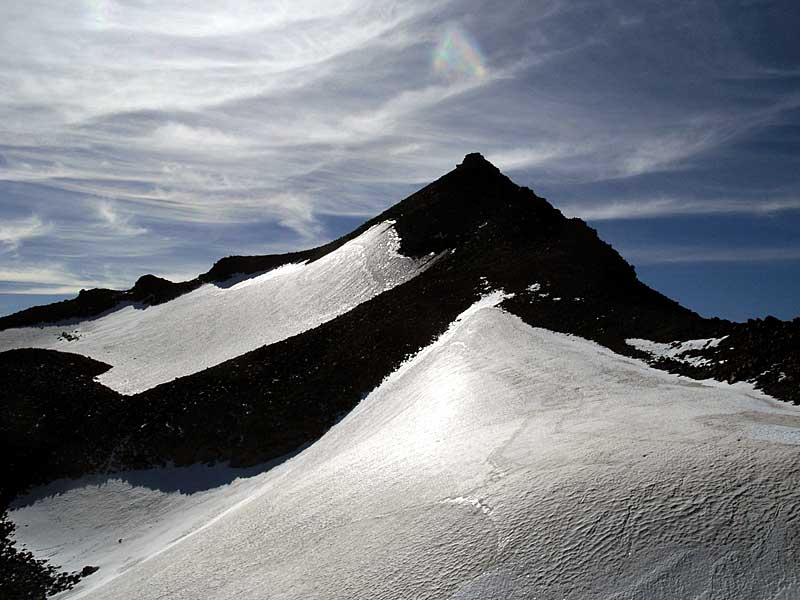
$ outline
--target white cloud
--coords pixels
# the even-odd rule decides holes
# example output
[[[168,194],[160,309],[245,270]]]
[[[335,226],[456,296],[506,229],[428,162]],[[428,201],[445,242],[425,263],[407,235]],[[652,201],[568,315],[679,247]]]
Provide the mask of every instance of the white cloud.
[[[754,263],[792,261],[800,261],[800,247],[756,247],[744,248],[740,246],[732,247],[668,246],[665,247],[631,248],[623,251],[623,255],[634,264],[643,265],[697,263]]]
[[[71,271],[61,264],[40,265],[25,263],[6,265],[0,269],[0,293],[72,293],[84,288],[98,287],[103,286],[109,282],[97,279],[86,279]],[[26,291],[34,288],[44,290],[63,290],[61,291],[46,291],[34,292]],[[10,286],[2,284],[23,284],[29,287]]]
[[[781,123],[800,100],[786,91],[735,87],[748,76],[776,78],[793,75],[752,63],[729,35],[704,35],[717,16],[711,3],[676,2],[667,7],[617,0],[603,6],[554,0],[488,4],[472,0],[407,1],[236,0],[215,6],[175,0],[160,3],[38,0],[33,3],[0,3],[0,191],[15,190],[0,206],[0,246],[34,260],[58,259],[86,280],[110,280],[109,276],[87,276],[91,270],[134,276],[135,263],[168,264],[169,271],[186,272],[222,254],[286,250],[324,241],[328,217],[368,217],[454,166],[467,152],[480,151],[522,183],[550,188],[614,179],[621,183],[668,170],[685,172],[714,152],[758,128]],[[687,198],[651,196],[637,201],[635,188],[618,203],[600,201],[563,208],[588,219],[626,219],[687,214],[772,213],[795,210],[797,190],[789,186],[765,201],[725,200],[725,186]],[[474,59],[471,77],[444,78],[435,71],[434,51],[456,30],[465,64]],[[237,235],[254,224],[263,225],[264,237]],[[17,217],[30,211],[41,216],[28,220]]]
[[[273,196],[264,202],[264,209],[272,213],[279,224],[298,233],[306,240],[318,241],[321,230],[321,226],[313,210],[313,205],[307,197],[287,193]]]
[[[246,150],[252,146],[252,141],[244,138],[227,134],[220,130],[204,127],[191,127],[177,122],[170,122],[157,128],[141,141],[143,148],[163,152],[194,154],[203,154]]]
[[[566,145],[554,143],[547,143],[487,153],[487,158],[502,170],[511,171],[524,170],[539,167],[560,159],[578,154],[578,149]]]
[[[26,240],[47,235],[54,229],[51,224],[45,223],[36,215],[30,215],[32,216],[20,219],[5,219],[0,222],[0,249],[15,251],[19,248],[20,244]]]
[[[588,204],[558,204],[559,209],[567,216],[580,218],[590,221],[625,220],[661,218],[690,215],[716,215],[734,214],[767,216],[787,211],[800,211],[800,199],[791,198],[779,200],[767,200],[763,201],[748,199],[722,200],[714,199],[690,199],[670,197],[662,197]]]
[[[129,217],[119,212],[110,201],[99,201],[96,206],[98,215],[105,228],[115,235],[128,236],[137,236],[147,233],[147,229],[133,225]]]
[[[79,293],[81,288],[74,285],[55,286],[49,286],[45,284],[39,284],[29,287],[16,287],[7,289],[0,286],[0,294],[5,295],[30,295],[34,296],[39,295],[45,296],[58,295],[73,295]]]
[[[247,1],[209,6],[200,12],[194,2],[180,2],[164,3],[157,12],[145,4],[132,4],[128,5],[107,0],[83,3],[84,16],[89,26],[101,30],[115,29],[144,31],[166,35],[192,37],[233,35],[266,29],[280,29],[313,19],[330,18],[342,13],[352,11],[356,3],[352,1],[343,1],[332,3],[326,1],[274,0],[267,5],[259,1]]]
[[[714,129],[700,126],[681,134],[672,134],[667,136],[644,140],[632,148],[629,153],[623,154],[620,167],[622,176],[633,176],[664,169],[672,165],[676,162],[694,155],[713,145],[716,141]]]

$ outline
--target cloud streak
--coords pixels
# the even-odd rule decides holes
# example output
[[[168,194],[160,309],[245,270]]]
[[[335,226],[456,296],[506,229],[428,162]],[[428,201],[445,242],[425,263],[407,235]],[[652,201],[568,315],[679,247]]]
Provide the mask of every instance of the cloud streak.
[[[636,220],[682,216],[795,214],[800,191],[796,178],[800,95],[796,71],[782,59],[768,60],[739,34],[745,9],[696,2],[540,0],[488,4],[477,0],[408,0],[230,2],[218,7],[166,0],[156,7],[145,3],[40,0],[32,4],[4,3],[0,8],[0,240],[0,251],[17,256],[20,267],[42,275],[42,288],[62,285],[36,269],[55,261],[79,281],[130,285],[142,271],[179,274],[204,271],[221,254],[275,252],[319,243],[341,233],[453,167],[466,152],[481,151],[519,182],[543,191],[567,212],[591,220]],[[780,137],[789,149],[765,146]]]
[[[130,218],[117,211],[111,202],[106,201],[102,201],[97,204],[96,208],[99,217],[104,227],[108,228],[113,234],[121,237],[142,235],[147,233],[146,229],[132,224]]]
[[[800,247],[766,247],[744,248],[719,248],[704,246],[673,246],[666,247],[630,248],[624,253],[628,259],[635,264],[642,265],[709,263],[769,263],[791,261],[800,261]]]
[[[739,215],[772,216],[785,212],[800,211],[800,198],[760,201],[749,199],[720,200],[714,199],[702,200],[664,197],[663,198],[617,201],[601,204],[594,203],[590,204],[558,205],[565,215],[572,217],[578,216],[589,221],[628,220],[662,218],[697,215]]]
[[[0,249],[7,251],[17,251],[24,241],[47,235],[52,232],[53,228],[51,225],[43,223],[41,219],[36,215],[32,215],[26,218],[7,220],[0,224]]]
[[[82,289],[103,286],[108,281],[102,278],[86,278],[69,270],[62,264],[51,263],[47,264],[33,265],[22,263],[11,264],[0,269],[0,282],[3,286],[3,293],[12,294],[73,294],[78,292]],[[111,287],[120,287],[119,282],[114,286],[112,281]]]

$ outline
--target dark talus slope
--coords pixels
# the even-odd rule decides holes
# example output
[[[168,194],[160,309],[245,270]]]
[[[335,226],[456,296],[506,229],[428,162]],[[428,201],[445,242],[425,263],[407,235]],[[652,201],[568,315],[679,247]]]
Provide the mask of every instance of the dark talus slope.
[[[771,317],[763,319],[752,319],[745,323],[731,324],[720,343],[706,348],[685,351],[676,358],[658,357],[649,361],[652,366],[697,379],[714,379],[731,383],[739,381],[751,381],[760,389],[774,397],[800,405],[800,317],[790,322]],[[702,359],[697,362],[690,359]]]
[[[9,474],[3,491],[9,498],[31,484],[98,469],[229,460],[242,466],[271,459],[317,438],[409,356],[441,334],[455,318],[488,289],[502,289],[513,295],[501,305],[533,325],[587,337],[621,353],[644,356],[624,342],[628,337],[663,341],[728,336],[732,339],[756,330],[756,326],[702,318],[637,281],[634,269],[580,219],[568,219],[532,191],[517,186],[479,155],[469,155],[458,168],[396,205],[347,236],[318,249],[286,256],[311,260],[335,248],[379,221],[394,220],[402,241],[401,252],[410,256],[442,255],[427,271],[317,328],[130,397],[122,397],[85,377],[80,369],[70,372],[56,370],[61,353],[30,355],[15,351],[0,354],[0,364],[14,364],[15,378],[38,378],[41,393],[34,396],[17,389],[2,400],[42,414],[46,422],[60,423],[64,406],[76,407],[71,417],[85,424],[86,443],[71,444],[59,437],[48,452],[68,457],[61,461],[41,460]],[[798,349],[790,345],[766,360],[784,385],[773,390],[780,398],[795,399],[797,391]],[[219,262],[210,272],[220,278],[247,270],[259,271],[282,264],[280,257],[232,257]],[[754,378],[765,361],[733,354],[723,365],[737,369],[730,380]],[[67,383],[63,396],[50,396],[45,391]],[[796,333],[798,322],[780,325]],[[25,424],[8,424],[24,435]]]
[[[3,383],[2,406],[0,413],[0,444],[5,472],[0,482],[0,503],[5,506],[19,490],[43,480],[35,475],[43,468],[59,476],[74,477],[105,466],[105,459],[119,439],[114,417],[124,408],[120,395],[92,379],[111,367],[84,356],[41,349],[22,349],[4,352],[0,361],[0,379]]]
[[[60,573],[55,567],[35,558],[31,553],[17,547],[12,543],[13,523],[6,518],[6,509],[15,495],[30,486],[57,477],[77,477],[84,473],[103,469],[112,450],[119,440],[115,414],[121,407],[123,401],[117,393],[93,381],[94,377],[107,370],[110,366],[79,355],[36,349],[22,349],[3,353],[0,362],[0,381],[4,385],[0,399],[0,454],[3,466],[0,472],[0,598],[40,598],[69,588],[80,578],[79,574]]]

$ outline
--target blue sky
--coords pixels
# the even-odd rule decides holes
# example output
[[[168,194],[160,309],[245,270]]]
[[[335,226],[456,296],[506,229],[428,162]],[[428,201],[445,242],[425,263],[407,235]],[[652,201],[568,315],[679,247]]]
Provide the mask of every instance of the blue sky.
[[[739,319],[772,314],[786,319],[800,315],[800,27],[800,5],[793,1],[471,1],[330,1],[224,2],[211,9],[190,1],[83,1],[6,3],[0,6],[0,213],[0,314],[64,297],[88,286],[129,287],[141,273],[151,272],[174,279],[190,279],[225,254],[281,252],[316,245],[343,233],[452,168],[467,152],[480,151],[520,184],[528,185],[568,215],[584,217],[635,266],[645,282],[703,314]]]

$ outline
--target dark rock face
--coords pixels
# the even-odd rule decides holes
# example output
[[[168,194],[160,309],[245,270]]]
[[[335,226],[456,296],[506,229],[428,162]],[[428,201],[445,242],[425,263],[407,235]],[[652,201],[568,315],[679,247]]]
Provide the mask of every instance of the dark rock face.
[[[760,389],[773,396],[800,405],[800,317],[786,323],[771,316],[764,319],[750,320],[746,323],[732,325],[719,345],[705,349],[688,351],[681,356],[682,360],[663,358],[653,361],[653,366],[698,379],[714,379],[731,383],[739,381],[752,381]],[[685,362],[688,357],[706,359],[702,365],[692,365]]]
[[[188,282],[176,283],[151,275],[143,275],[130,290],[120,291],[100,288],[81,291],[75,298],[43,306],[32,307],[11,315],[0,318],[0,330],[16,327],[35,326],[44,323],[71,322],[95,318],[129,304],[139,305],[143,308],[149,305],[154,305],[169,301],[198,287],[202,282],[197,279]]]
[[[49,479],[54,473],[58,477],[75,477],[104,466],[104,458],[117,442],[121,397],[117,393],[94,381],[94,377],[106,371],[111,366],[79,355],[40,349],[21,349],[0,353],[0,380],[5,385],[0,399],[0,451],[3,457],[4,472],[0,480],[0,502],[4,506],[22,489]]]
[[[150,305],[155,305],[167,302],[181,295],[199,287],[199,281],[195,280],[179,283],[174,283],[166,279],[149,274],[139,278],[133,287],[126,293],[132,301]]]
[[[3,458],[0,476],[0,598],[31,598],[40,599],[73,586],[83,575],[60,573],[58,569],[16,547],[11,538],[13,525],[6,517],[6,509],[15,495],[33,485],[61,477],[75,477],[105,468],[109,454],[119,441],[120,422],[115,413],[121,407],[121,398],[117,393],[92,380],[110,366],[79,355],[39,349],[20,349],[0,354],[0,379],[3,383],[3,392],[0,396],[0,454]]]
[[[289,263],[306,261],[313,257],[314,250],[276,255],[248,256],[229,256],[221,259],[215,263],[209,271],[198,276],[203,282],[216,283],[222,282],[236,275],[249,275],[271,270]]]
[[[32,307],[11,315],[0,317],[0,330],[15,327],[33,326],[42,323],[50,323],[71,320],[80,320],[90,318],[102,314],[115,308],[119,303],[122,292],[106,289],[94,289],[90,290],[82,290],[77,297],[48,305]]]
[[[11,458],[0,497],[6,502],[30,485],[104,469],[142,468],[174,461],[177,465],[224,460],[244,466],[272,459],[318,438],[401,363],[446,330],[450,323],[485,291],[500,288],[513,295],[501,305],[532,325],[587,337],[623,354],[645,357],[624,342],[633,337],[662,341],[727,336],[708,368],[690,372],[683,362],[655,364],[693,376],[732,380],[755,379],[762,388],[782,399],[798,401],[800,374],[800,323],[770,320],[738,324],[702,317],[638,282],[634,269],[580,219],[568,219],[529,189],[519,187],[479,155],[468,155],[458,168],[394,206],[345,237],[310,251],[279,255],[225,258],[195,281],[177,285],[153,276],[142,277],[128,293],[127,299],[155,305],[204,282],[220,282],[236,274],[261,272],[289,262],[318,259],[377,223],[392,219],[401,237],[401,253],[417,257],[441,254],[429,269],[409,281],[312,330],[126,398],[92,380],[109,366],[83,357],[44,350],[19,350],[0,353],[0,379],[12,382],[0,400],[0,448]],[[82,294],[86,298],[99,294],[96,290]]]

